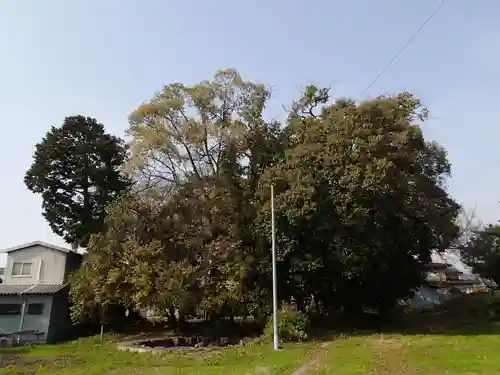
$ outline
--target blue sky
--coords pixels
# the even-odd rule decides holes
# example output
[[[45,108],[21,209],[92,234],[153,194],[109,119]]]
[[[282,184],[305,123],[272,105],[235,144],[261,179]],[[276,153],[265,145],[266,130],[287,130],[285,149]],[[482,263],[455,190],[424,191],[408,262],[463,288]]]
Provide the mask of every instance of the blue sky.
[[[494,167],[500,156],[497,104],[500,93],[500,0],[450,0],[378,82],[364,95],[364,89],[394,54],[437,6],[441,0],[323,0],[246,0],[186,0],[182,1],[140,0],[2,0],[0,4],[0,104],[2,144],[0,148],[0,169],[3,176],[0,197],[0,249],[35,240],[64,244],[51,231],[41,215],[40,198],[27,191],[23,182],[24,171],[30,166],[34,144],[39,141],[51,125],[60,123],[65,116],[77,114],[95,117],[105,125],[109,131],[121,136],[127,126],[127,115],[163,85],[175,81],[192,83],[211,77],[218,68],[230,67],[238,69],[245,77],[272,85],[274,95],[268,114],[279,119],[283,117],[282,103],[287,104],[297,97],[302,86],[311,83],[332,87],[333,95],[359,98],[403,90],[415,91],[431,110],[432,120],[425,125],[426,135],[441,142],[448,150],[454,169],[449,191],[468,207],[476,206],[479,217],[486,222],[500,220],[500,174]]]

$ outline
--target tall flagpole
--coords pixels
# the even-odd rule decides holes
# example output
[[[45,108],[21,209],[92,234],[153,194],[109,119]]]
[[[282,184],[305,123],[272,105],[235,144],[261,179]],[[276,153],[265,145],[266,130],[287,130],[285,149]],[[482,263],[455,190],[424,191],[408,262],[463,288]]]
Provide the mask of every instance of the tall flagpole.
[[[271,227],[272,233],[272,268],[273,290],[273,328],[274,338],[273,342],[275,351],[279,349],[278,328],[278,304],[277,285],[276,262],[275,232],[275,223],[274,200],[274,188],[271,184],[271,217],[272,223]]]

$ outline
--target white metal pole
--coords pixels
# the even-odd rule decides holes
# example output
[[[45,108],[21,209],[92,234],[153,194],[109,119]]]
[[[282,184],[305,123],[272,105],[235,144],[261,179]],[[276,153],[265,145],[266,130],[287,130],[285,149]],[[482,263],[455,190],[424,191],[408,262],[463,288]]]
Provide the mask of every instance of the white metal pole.
[[[272,267],[273,289],[273,316],[274,350],[279,350],[278,327],[278,304],[277,285],[276,262],[275,232],[275,223],[274,200],[274,188],[271,184],[271,217],[272,223],[271,227],[272,233]]]
[[[105,311],[105,307],[102,307],[101,305],[101,321],[100,334],[100,338],[101,342],[103,340],[104,328],[104,323]]]

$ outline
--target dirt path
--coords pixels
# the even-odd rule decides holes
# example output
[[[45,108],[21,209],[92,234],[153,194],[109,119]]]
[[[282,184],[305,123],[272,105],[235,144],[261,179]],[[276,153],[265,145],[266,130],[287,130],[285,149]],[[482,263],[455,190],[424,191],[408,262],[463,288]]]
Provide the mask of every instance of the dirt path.
[[[325,358],[327,354],[327,349],[332,342],[327,342],[320,344],[319,349],[314,352],[311,360],[303,364],[290,375],[307,375],[312,369],[316,368],[321,365]]]

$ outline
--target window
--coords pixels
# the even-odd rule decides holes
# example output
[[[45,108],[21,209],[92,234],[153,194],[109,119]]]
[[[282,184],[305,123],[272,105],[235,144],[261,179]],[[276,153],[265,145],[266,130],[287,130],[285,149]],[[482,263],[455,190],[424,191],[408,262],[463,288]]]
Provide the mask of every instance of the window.
[[[14,277],[27,277],[31,276],[31,273],[32,263],[15,262],[14,264],[13,262],[12,275]]]
[[[21,313],[21,304],[0,304],[0,315],[17,315]]]
[[[42,303],[30,303],[32,304],[28,304],[27,310],[27,314],[30,315],[41,315],[43,314],[44,304]]]

